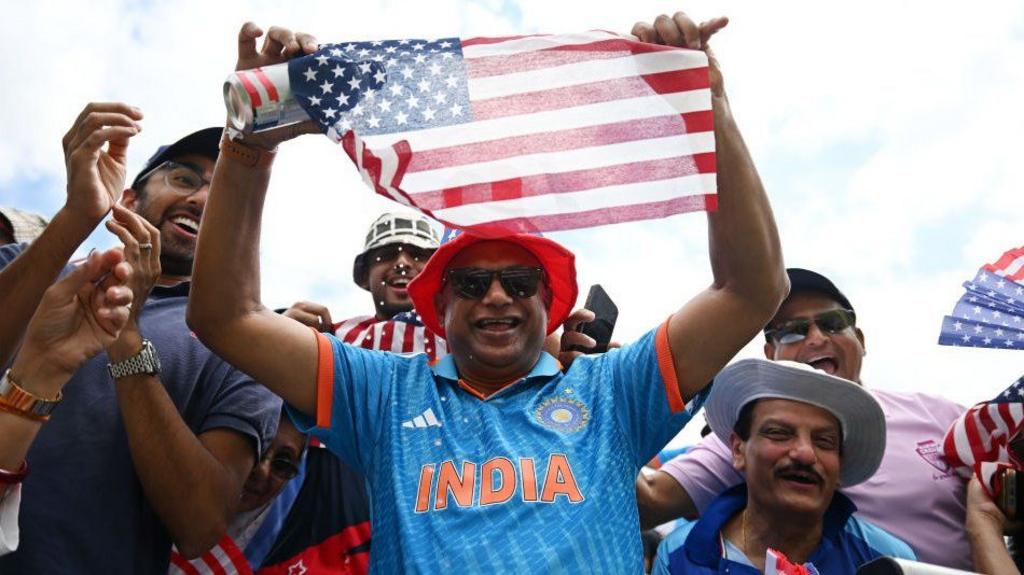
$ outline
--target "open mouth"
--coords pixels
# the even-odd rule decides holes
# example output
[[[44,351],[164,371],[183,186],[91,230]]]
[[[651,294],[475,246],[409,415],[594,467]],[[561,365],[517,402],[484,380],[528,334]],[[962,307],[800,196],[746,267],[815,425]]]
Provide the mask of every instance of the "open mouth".
[[[182,215],[171,217],[170,221],[175,227],[180,232],[184,235],[195,238],[198,233],[199,227],[199,221],[190,217]]]
[[[823,371],[828,374],[834,375],[838,369],[838,364],[834,357],[828,356],[823,356],[821,357],[812,358],[806,362],[806,363],[816,369]]]
[[[498,333],[513,330],[522,323],[520,319],[516,318],[485,318],[475,321],[474,326],[478,329],[485,331]]]
[[[409,283],[410,283],[410,279],[405,277],[399,277],[397,278],[393,278],[387,281],[386,284],[389,287],[398,290],[406,290]]]

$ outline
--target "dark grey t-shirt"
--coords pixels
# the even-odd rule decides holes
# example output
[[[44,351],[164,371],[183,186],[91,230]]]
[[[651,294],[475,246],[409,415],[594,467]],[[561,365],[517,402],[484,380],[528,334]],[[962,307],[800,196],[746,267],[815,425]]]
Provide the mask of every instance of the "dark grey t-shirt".
[[[112,379],[106,369],[108,358],[103,352],[85,364],[64,387],[64,399],[41,430],[28,455],[30,475],[24,480],[20,513],[20,543],[18,551],[0,559],[0,571],[3,575],[78,573],[167,573],[171,539],[146,498],[134,469]],[[260,453],[276,432],[281,401],[268,390],[211,353],[191,332],[185,323],[188,283],[171,288],[154,288],[140,317],[140,331],[154,344],[162,364],[161,380],[187,426],[196,434],[217,428],[229,428],[251,438],[255,454]],[[25,246],[0,247],[0,268],[6,266]]]

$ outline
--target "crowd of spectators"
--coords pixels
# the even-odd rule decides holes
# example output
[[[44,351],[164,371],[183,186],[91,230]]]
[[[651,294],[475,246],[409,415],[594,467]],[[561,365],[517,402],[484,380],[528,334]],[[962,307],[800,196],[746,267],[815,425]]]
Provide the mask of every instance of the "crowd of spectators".
[[[373,309],[337,322],[326,305],[301,299],[287,309],[271,310],[260,301],[260,223],[276,151],[306,128],[246,133],[204,128],[157,149],[127,187],[126,155],[144,120],[140,110],[123,103],[88,103],[62,140],[68,177],[65,204],[49,219],[8,206],[0,207],[0,472],[0,573],[335,573],[464,572],[853,573],[870,560],[888,557],[983,573],[1020,573],[1003,540],[1008,519],[975,480],[965,481],[942,459],[942,440],[966,408],[938,396],[871,389],[860,380],[867,342],[850,299],[829,279],[809,269],[785,268],[771,206],[731,111],[709,39],[728,22],[721,17],[698,24],[682,12],[633,27],[641,41],[707,51],[716,140],[719,209],[708,215],[711,286],[666,304],[667,319],[630,344],[597,355],[579,351],[596,343],[575,328],[595,317],[576,305],[575,254],[550,239],[522,233],[493,240],[464,233],[442,245],[436,223],[417,213],[386,213],[372,223],[352,266],[352,282],[370,295]],[[277,27],[265,33],[249,22],[239,32],[238,70],[274,65],[317,49],[314,37]],[[703,408],[711,431],[698,444],[653,470],[644,467]],[[121,245],[71,263],[73,254],[102,222]],[[765,358],[733,361],[738,351],[763,332]]]

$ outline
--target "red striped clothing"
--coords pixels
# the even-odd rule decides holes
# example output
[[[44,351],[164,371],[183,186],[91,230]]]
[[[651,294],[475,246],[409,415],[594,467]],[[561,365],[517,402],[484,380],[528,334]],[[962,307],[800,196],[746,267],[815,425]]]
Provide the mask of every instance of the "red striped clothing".
[[[447,354],[447,345],[445,340],[417,322],[410,322],[393,319],[384,321],[372,316],[359,316],[334,324],[334,335],[345,342],[362,348],[399,353],[425,353],[432,362]]]

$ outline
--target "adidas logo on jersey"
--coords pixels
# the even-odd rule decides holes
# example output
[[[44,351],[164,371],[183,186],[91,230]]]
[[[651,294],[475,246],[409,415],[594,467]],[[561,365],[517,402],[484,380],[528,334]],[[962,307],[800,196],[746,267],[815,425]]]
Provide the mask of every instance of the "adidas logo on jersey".
[[[428,408],[421,414],[411,419],[402,422],[402,428],[417,428],[442,427],[442,425],[437,419],[431,408]]]

